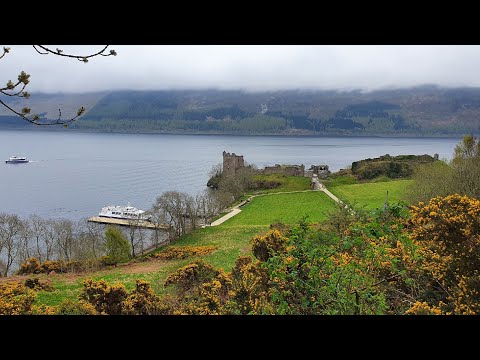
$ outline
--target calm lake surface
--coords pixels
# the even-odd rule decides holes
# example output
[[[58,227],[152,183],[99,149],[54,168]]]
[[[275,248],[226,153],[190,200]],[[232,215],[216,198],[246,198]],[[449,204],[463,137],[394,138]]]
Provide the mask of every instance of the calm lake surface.
[[[222,151],[244,155],[245,160],[260,167],[277,164],[304,164],[307,169],[313,164],[328,164],[331,170],[335,171],[350,165],[352,161],[384,155],[417,154],[439,154],[441,158],[450,158],[460,138],[390,138],[368,137],[302,137],[167,135],[81,133],[69,132],[10,131],[5,130],[0,132],[0,212],[14,213],[24,217],[34,214],[50,218],[66,218],[74,220],[95,215],[106,205],[125,205],[129,202],[140,209],[149,209],[157,197],[164,191],[174,190],[187,192],[193,195],[205,189],[211,167],[222,162]],[[4,160],[13,155],[25,156],[32,161],[27,164],[5,164]]]

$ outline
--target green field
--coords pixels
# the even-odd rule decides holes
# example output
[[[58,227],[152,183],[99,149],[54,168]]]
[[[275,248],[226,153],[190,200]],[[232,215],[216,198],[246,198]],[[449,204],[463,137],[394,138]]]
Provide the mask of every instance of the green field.
[[[242,212],[238,215],[225,222],[223,225],[228,227],[233,226],[242,226],[254,224],[257,225],[268,225],[272,223],[280,222],[290,224],[297,222],[304,216],[308,216],[310,222],[318,222],[325,219],[329,211],[335,207],[335,203],[326,195],[322,192],[299,192],[301,193],[279,194],[259,196],[255,198],[248,204],[242,208]]]
[[[306,190],[310,189],[310,185],[311,181],[310,178],[301,176],[288,176],[280,174],[269,174],[265,175],[257,175],[253,176],[253,181],[273,181],[282,184],[278,187],[273,189],[265,189],[254,191],[250,191],[251,194],[256,193],[271,193],[293,191],[297,191]]]
[[[340,199],[351,203],[355,203],[359,206],[365,206],[366,209],[373,209],[382,207],[384,205],[386,197],[386,193],[388,190],[388,199],[389,203],[395,203],[403,199],[406,189],[414,180],[397,180],[395,181],[390,181],[370,183],[363,183],[343,185],[339,185],[329,188],[330,191]]]

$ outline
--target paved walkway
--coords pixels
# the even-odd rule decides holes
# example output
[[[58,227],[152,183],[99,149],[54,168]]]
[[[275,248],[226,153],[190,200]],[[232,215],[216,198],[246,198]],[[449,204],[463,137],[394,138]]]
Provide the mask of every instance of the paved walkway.
[[[337,197],[333,194],[324,186],[322,186],[320,190],[322,191],[328,196],[336,202],[338,203],[342,203],[341,200],[337,199],[339,198]]]
[[[236,208],[234,208],[227,214],[211,223],[210,226],[217,226],[221,224],[227,220],[241,212],[241,208],[240,210],[237,206]]]

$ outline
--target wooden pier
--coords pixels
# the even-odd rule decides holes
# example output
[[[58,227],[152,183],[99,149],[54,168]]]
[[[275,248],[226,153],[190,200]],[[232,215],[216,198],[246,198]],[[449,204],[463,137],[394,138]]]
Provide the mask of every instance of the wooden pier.
[[[156,229],[168,230],[169,226],[166,224],[162,224],[156,225],[150,222],[142,220],[132,220],[112,218],[95,216],[88,219],[89,222],[93,222],[97,223],[117,225],[124,226],[131,226],[155,230]]]

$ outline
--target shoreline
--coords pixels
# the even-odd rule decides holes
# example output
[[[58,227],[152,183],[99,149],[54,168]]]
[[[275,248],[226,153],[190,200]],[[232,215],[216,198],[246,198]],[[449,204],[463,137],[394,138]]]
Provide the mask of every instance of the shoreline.
[[[234,133],[190,132],[154,132],[132,131],[101,131],[77,128],[49,127],[31,126],[33,127],[8,127],[2,128],[0,124],[0,131],[51,132],[49,133],[62,132],[70,132],[92,134],[127,134],[132,135],[136,134],[143,135],[171,135],[206,136],[253,137],[300,138],[395,138],[416,139],[421,138],[444,139],[461,139],[466,134],[416,134],[412,133],[398,134],[350,134],[328,133],[323,134],[311,133],[258,133],[254,134]]]

